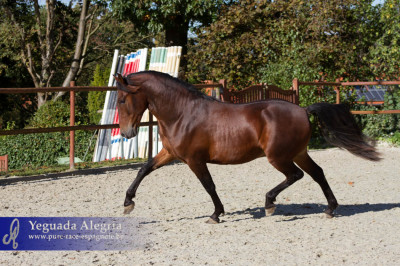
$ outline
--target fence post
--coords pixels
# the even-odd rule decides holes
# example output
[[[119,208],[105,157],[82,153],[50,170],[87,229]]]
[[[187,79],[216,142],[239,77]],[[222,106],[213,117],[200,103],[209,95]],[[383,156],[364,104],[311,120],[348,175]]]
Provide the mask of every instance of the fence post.
[[[340,90],[338,86],[335,86],[334,89],[336,93],[336,104],[340,104]],[[338,83],[341,81],[338,79],[336,79],[336,82]]]
[[[220,79],[218,83],[222,85],[222,91],[221,100],[224,102],[232,102],[230,98],[230,97],[227,86],[227,81],[224,79]]]
[[[73,130],[71,131],[70,132],[70,159],[70,170],[74,170],[75,168],[75,160],[74,162],[75,154],[75,131]],[[70,126],[74,126],[75,124],[75,91],[70,91]],[[71,81],[70,83],[70,87],[74,87],[75,85],[75,81]]]
[[[3,155],[5,156],[0,156],[0,171],[8,172],[8,155]]]
[[[298,105],[299,105],[299,81],[296,77],[295,79],[293,79],[292,85],[293,89],[295,92],[295,99],[294,103]]]
[[[149,123],[148,140],[149,138],[148,145],[148,160],[152,159],[153,143],[153,116],[151,112],[149,112]]]

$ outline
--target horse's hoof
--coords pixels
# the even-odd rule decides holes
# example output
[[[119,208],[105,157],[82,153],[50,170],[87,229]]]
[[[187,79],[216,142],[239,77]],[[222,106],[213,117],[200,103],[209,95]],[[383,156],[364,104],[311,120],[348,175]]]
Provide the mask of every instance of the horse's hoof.
[[[207,224],[218,224],[219,223],[219,219],[217,217],[217,220],[214,220],[214,219],[210,217],[209,220],[206,221]]]
[[[334,218],[334,214],[332,213],[326,213],[325,211],[325,218],[331,219]]]
[[[123,214],[128,214],[134,209],[135,205],[135,204],[133,201],[132,204],[129,205],[124,207],[124,211]]]
[[[272,206],[274,207],[266,208],[265,210],[266,216],[270,216],[273,215],[276,209],[276,206]]]

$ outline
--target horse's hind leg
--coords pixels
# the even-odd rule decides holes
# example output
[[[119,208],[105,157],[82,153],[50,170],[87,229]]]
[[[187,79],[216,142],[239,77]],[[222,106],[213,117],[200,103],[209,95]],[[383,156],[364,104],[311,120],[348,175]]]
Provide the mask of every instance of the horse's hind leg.
[[[137,189],[144,177],[156,169],[161,167],[167,164],[175,159],[166,149],[162,149],[156,156],[148,161],[139,171],[135,179],[127,190],[126,195],[124,202],[124,214],[129,214],[133,210],[135,205],[133,200],[132,200],[135,196]]]
[[[300,179],[305,175],[293,162],[289,161],[278,161],[270,159],[270,163],[278,170],[286,176],[286,180],[271,190],[266,194],[266,204],[265,202],[266,215],[271,215],[275,212],[276,207],[274,203],[278,194],[291,185]]]
[[[294,160],[296,164],[313,178],[313,180],[317,182],[320,186],[328,202],[328,207],[325,211],[327,217],[332,218],[334,210],[338,207],[338,203],[326,179],[322,168],[317,165],[311,158],[305,150],[302,153],[296,156]]]

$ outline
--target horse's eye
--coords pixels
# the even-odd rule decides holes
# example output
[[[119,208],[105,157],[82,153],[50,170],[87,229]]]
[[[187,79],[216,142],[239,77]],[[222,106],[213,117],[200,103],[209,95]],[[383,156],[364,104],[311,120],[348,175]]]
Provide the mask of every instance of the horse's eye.
[[[117,103],[121,104],[125,104],[125,100],[121,100]]]

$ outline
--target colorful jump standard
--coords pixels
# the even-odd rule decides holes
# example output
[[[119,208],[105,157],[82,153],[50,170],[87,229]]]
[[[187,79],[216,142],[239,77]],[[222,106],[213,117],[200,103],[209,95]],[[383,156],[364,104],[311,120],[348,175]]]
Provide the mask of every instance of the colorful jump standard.
[[[142,158],[146,157],[149,144],[148,134],[149,128],[143,126],[139,128],[139,134],[134,138],[129,140],[124,138],[120,135],[120,128],[114,129],[100,130],[95,150],[93,161],[97,162],[105,160],[113,160],[123,158],[127,159],[139,157]],[[125,56],[119,55],[119,51],[115,49],[109,80],[108,86],[115,86],[114,74],[121,73],[125,76],[132,73],[146,70],[148,49],[144,48]],[[175,46],[173,47],[160,47],[152,48],[150,59],[149,70],[153,70],[170,74],[172,76],[177,77],[178,73],[182,48]],[[119,123],[119,115],[116,109],[117,91],[107,91],[105,102],[102,115],[101,124]],[[154,155],[161,150],[162,145],[158,137],[158,129],[155,125],[153,128],[153,143],[154,143],[152,151]],[[143,116],[141,122],[149,122],[149,114],[147,110]]]

